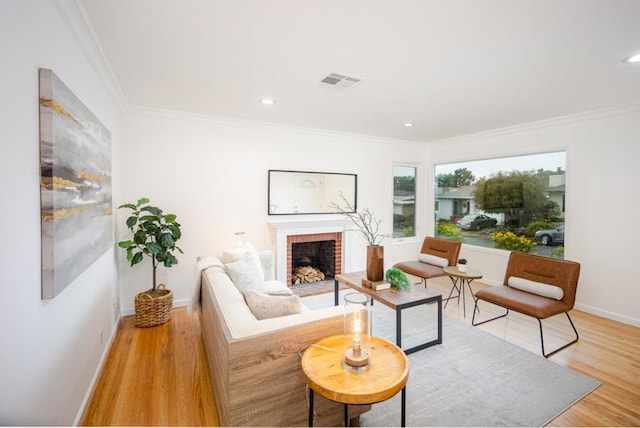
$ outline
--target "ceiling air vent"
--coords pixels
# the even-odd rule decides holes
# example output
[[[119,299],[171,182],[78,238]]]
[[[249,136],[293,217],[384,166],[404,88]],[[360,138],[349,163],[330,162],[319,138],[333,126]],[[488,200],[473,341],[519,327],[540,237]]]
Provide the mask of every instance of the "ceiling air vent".
[[[343,75],[335,73],[331,73],[320,81],[320,85],[324,87],[342,88],[344,89],[349,88],[361,82],[363,80],[358,78]]]

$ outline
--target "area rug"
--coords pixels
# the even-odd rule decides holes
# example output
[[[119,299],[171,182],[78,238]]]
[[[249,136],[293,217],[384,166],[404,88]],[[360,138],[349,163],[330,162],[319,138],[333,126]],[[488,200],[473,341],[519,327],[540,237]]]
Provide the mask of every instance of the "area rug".
[[[406,393],[406,424],[410,426],[543,426],[600,385],[598,381],[562,366],[455,319],[443,316],[443,343],[409,355],[410,370]],[[434,338],[436,321],[435,307],[420,306],[403,311],[403,347],[410,347],[426,339]],[[401,398],[399,394],[389,400],[373,405],[371,410],[361,416],[361,426],[399,426]],[[395,312],[381,304],[373,304],[373,334],[395,342]],[[317,308],[333,304],[333,293],[303,298],[306,307]]]

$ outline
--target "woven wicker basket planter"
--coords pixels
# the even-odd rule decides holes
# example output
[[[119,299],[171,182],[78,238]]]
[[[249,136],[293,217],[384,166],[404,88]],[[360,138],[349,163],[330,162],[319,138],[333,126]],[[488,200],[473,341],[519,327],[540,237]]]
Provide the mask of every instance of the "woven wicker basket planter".
[[[135,296],[135,325],[138,327],[151,327],[163,324],[171,319],[171,312],[173,300],[173,296],[171,291],[166,289],[165,285],[162,284],[157,287],[155,297],[150,290],[139,293]]]

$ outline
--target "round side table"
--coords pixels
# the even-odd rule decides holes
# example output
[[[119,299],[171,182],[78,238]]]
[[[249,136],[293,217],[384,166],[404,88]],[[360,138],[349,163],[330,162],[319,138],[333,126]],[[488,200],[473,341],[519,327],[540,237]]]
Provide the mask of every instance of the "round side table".
[[[482,278],[482,272],[472,269],[467,269],[465,272],[459,271],[457,267],[453,266],[443,267],[443,271],[450,277],[453,285],[445,304],[445,308],[451,298],[454,289],[458,291],[458,295],[453,297],[458,299],[458,304],[462,293],[463,303],[463,315],[466,319],[465,290],[465,283],[467,286],[473,299],[476,300],[470,285],[473,280]]]
[[[402,390],[401,426],[405,426],[405,418],[406,396],[405,386],[408,379],[408,359],[404,352],[394,344],[384,339],[372,336],[370,344],[370,362],[367,366],[356,369],[344,364],[344,335],[334,335],[319,340],[310,345],[303,354],[301,363],[304,376],[309,387],[309,426],[313,426],[314,406],[313,402],[314,392],[330,400],[344,404],[345,426],[348,426],[348,404],[372,404],[387,400]]]

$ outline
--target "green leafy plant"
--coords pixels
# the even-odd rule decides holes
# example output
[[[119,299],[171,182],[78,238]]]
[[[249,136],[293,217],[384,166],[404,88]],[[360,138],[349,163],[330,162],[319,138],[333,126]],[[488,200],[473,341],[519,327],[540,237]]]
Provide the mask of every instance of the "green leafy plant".
[[[386,271],[385,277],[385,281],[389,282],[390,286],[396,289],[405,289],[410,287],[410,283],[405,273],[397,268],[391,268]]]
[[[536,221],[528,224],[524,230],[524,235],[528,237],[532,237],[536,234],[534,233],[539,230],[552,229],[556,227],[554,223],[542,221]]]
[[[167,268],[179,263],[173,252],[177,251],[182,254],[182,249],[175,244],[181,236],[180,224],[176,220],[176,214],[164,214],[160,208],[149,205],[149,198],[140,198],[136,204],[129,203],[121,205],[119,209],[125,208],[133,211],[126,221],[127,228],[133,233],[133,239],[118,242],[119,247],[127,250],[127,259],[133,266],[143,261],[144,255],[150,256],[152,260],[153,274],[153,287],[150,291],[156,293],[156,270],[161,262]]]
[[[564,257],[564,247],[562,246],[560,246],[556,248],[550,253],[550,256],[554,258],[563,259]]]

